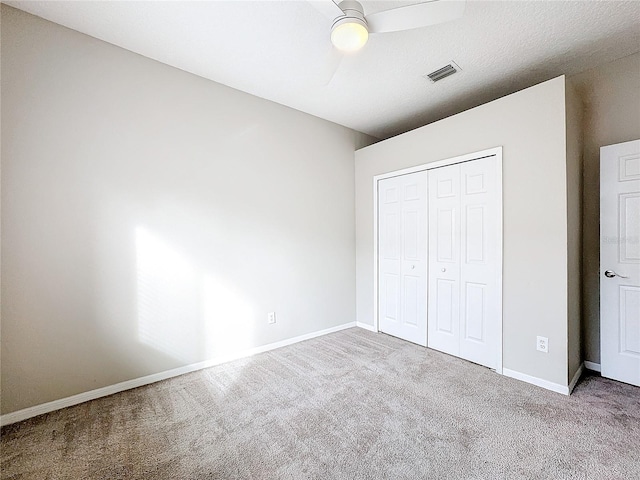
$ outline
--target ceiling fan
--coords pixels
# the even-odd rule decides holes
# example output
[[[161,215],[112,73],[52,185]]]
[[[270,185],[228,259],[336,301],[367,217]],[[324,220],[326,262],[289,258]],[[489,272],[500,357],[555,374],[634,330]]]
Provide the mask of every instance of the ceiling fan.
[[[314,6],[333,21],[331,29],[331,42],[339,50],[343,52],[355,52],[366,44],[369,34],[374,34],[407,30],[443,23],[459,18],[463,15],[466,1],[434,0],[381,11],[365,16],[363,6],[356,0],[344,0],[337,4],[333,0],[313,1]]]

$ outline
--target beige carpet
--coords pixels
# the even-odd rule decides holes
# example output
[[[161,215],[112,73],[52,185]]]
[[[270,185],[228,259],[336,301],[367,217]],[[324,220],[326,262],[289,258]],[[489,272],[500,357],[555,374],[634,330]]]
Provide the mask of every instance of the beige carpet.
[[[640,479],[640,389],[591,375],[584,378],[570,398],[495,374],[484,368],[380,334],[351,329],[248,358],[94,401],[3,428],[1,441],[2,479],[345,479]]]

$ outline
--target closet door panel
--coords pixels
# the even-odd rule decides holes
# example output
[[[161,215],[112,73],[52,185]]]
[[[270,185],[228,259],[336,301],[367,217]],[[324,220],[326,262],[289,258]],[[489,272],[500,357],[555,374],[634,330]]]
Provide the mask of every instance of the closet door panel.
[[[498,360],[500,313],[498,282],[500,271],[498,224],[500,218],[497,161],[495,157],[481,159],[429,170],[428,177],[428,203],[429,207],[428,234],[428,347],[436,349],[495,369]]]
[[[428,346],[453,355],[459,355],[460,255],[460,183],[459,164],[428,171],[428,212],[429,216],[428,237]]]
[[[460,269],[461,293],[461,316],[460,357],[494,369],[497,361],[499,316],[498,293],[498,251],[500,243],[497,237],[497,222],[499,218],[498,203],[497,165],[495,157],[491,157],[460,164],[461,192],[460,198],[461,220],[461,260]]]
[[[379,331],[425,346],[427,335],[426,298],[426,224],[427,220],[426,201],[426,171],[385,179],[378,182],[378,249],[378,276],[379,280],[378,305]]]
[[[380,325],[387,332],[392,334],[398,330],[400,325],[401,301],[400,295],[401,263],[401,209],[400,186],[396,178],[380,183],[379,200],[379,294],[379,309],[378,313]]]

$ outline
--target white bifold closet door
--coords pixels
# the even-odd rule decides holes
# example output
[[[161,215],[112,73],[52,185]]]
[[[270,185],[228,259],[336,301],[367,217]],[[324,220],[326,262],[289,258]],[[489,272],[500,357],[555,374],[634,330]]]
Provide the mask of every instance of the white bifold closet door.
[[[383,332],[426,347],[427,336],[426,301],[426,255],[427,251],[426,236],[427,219],[426,214],[426,191],[427,175],[425,171],[381,180],[378,184],[378,238],[379,285],[378,298],[379,330]]]
[[[500,230],[501,212],[497,159],[493,156],[486,158],[429,170],[428,181],[428,347],[492,368],[497,368],[500,337],[500,263],[499,252],[501,247]]]

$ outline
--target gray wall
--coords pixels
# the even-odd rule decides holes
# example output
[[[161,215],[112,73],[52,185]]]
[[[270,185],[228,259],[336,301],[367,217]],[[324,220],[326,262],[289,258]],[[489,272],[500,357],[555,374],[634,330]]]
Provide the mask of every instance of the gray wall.
[[[568,385],[568,266],[566,130],[565,125],[565,78],[560,77],[503,98],[365,148],[356,152],[356,296],[357,321],[373,325],[373,179],[375,175],[503,145],[504,258],[503,281],[503,366],[509,369],[562,385]],[[536,351],[536,335],[549,337],[549,354]]]
[[[583,331],[585,360],[600,364],[599,272],[599,147],[634,140],[640,138],[640,53],[638,53],[571,77],[584,103],[584,153],[583,236]]]
[[[353,321],[355,315],[354,240],[354,149],[372,140],[345,128],[191,75],[2,5],[2,414],[81,392]],[[268,311],[277,311],[277,324],[267,325]]]
[[[567,287],[568,297],[568,378],[570,382],[581,366],[583,361],[581,326],[582,321],[581,316],[582,306],[581,302],[582,270],[582,181],[583,167],[582,163],[583,151],[582,119],[583,113],[582,103],[571,81],[567,79],[566,86],[566,135],[567,181],[567,233],[568,283]]]

